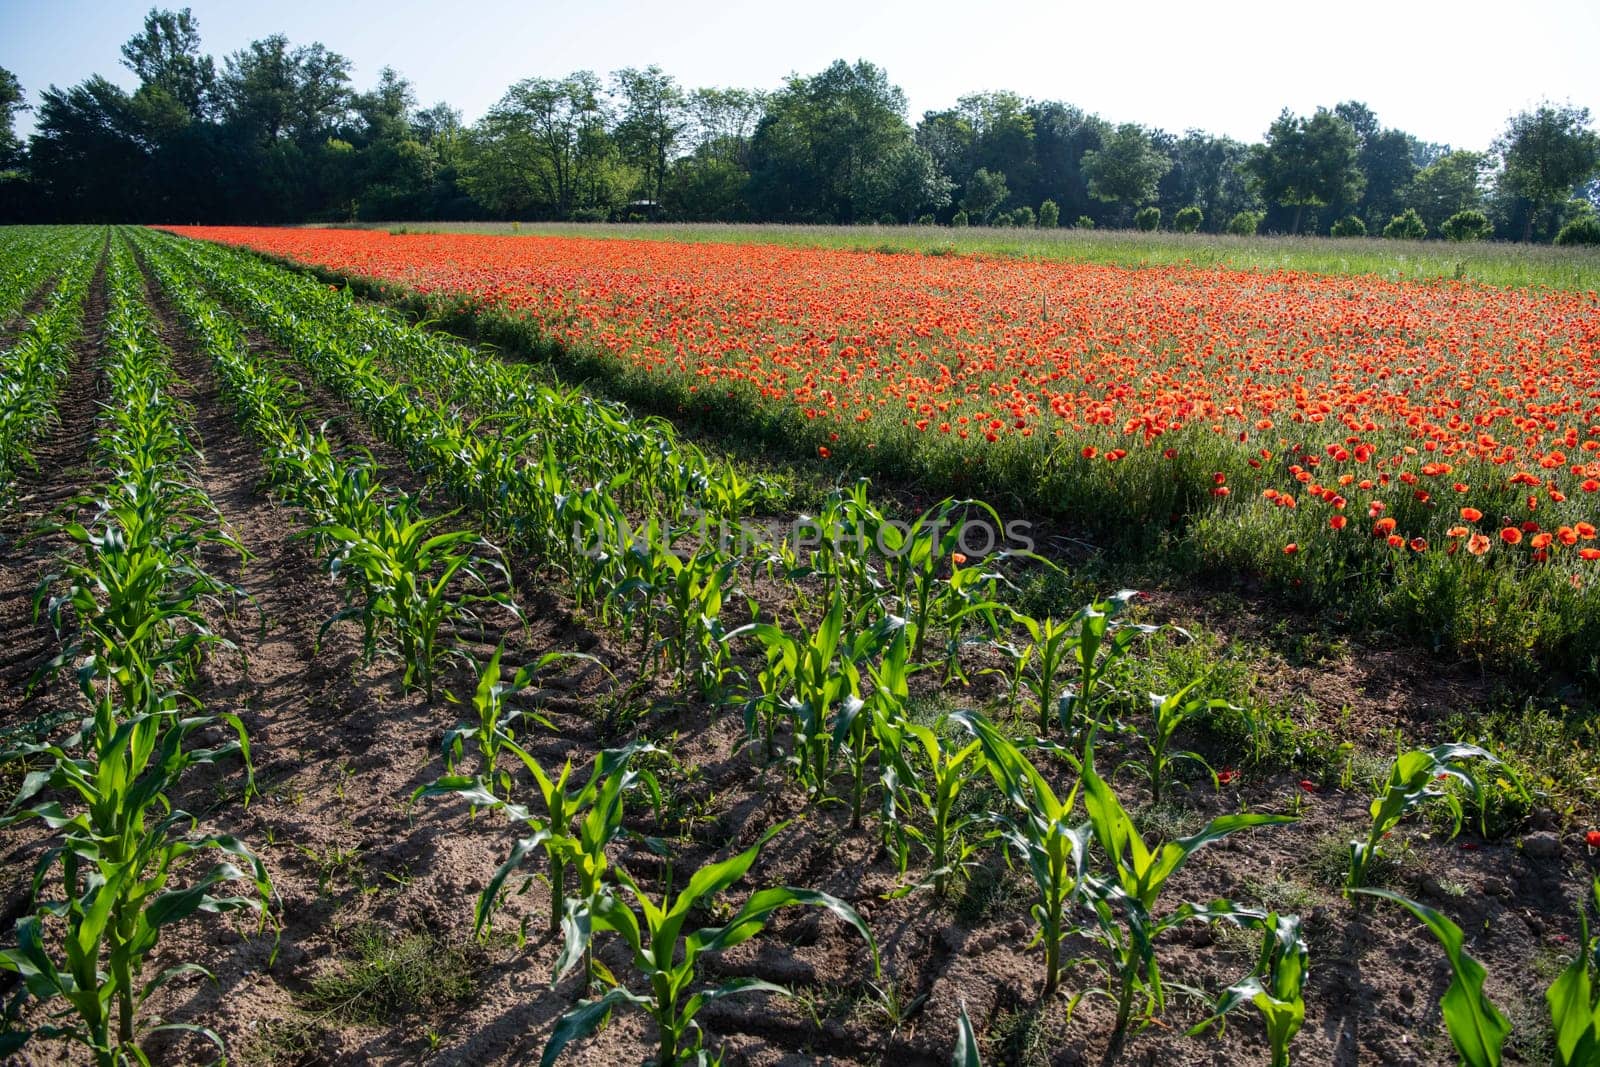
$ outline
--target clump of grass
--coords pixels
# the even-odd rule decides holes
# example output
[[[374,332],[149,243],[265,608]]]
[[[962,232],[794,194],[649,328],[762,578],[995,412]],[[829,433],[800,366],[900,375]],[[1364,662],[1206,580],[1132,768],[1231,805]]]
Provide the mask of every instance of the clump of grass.
[[[1495,752],[1521,779],[1526,795],[1491,775],[1484,790],[1485,819],[1490,837],[1497,837],[1520,824],[1535,804],[1550,808],[1565,823],[1585,822],[1600,810],[1600,781],[1594,773],[1594,753],[1600,746],[1600,718],[1562,703],[1550,708],[1536,701],[1505,699],[1486,707],[1464,710],[1449,717],[1441,727],[1445,734],[1471,740]]]
[[[303,1001],[304,1006],[322,1017],[356,1025],[383,1025],[411,1015],[427,1013],[467,999],[477,986],[473,959],[465,948],[452,944],[435,934],[415,931],[397,932],[374,922],[354,926],[349,935],[349,954],[329,972],[315,978]]]

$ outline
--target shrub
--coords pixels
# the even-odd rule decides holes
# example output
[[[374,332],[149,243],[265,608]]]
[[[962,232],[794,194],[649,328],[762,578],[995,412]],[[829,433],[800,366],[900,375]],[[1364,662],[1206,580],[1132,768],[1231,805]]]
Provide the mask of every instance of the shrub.
[[[1600,245],[1600,220],[1591,215],[1578,218],[1565,225],[1555,238],[1555,244],[1563,246],[1588,245]]]
[[[1452,241],[1478,241],[1485,240],[1491,235],[1493,227],[1491,221],[1483,212],[1475,210],[1464,210],[1451,215],[1440,227],[1441,235]]]
[[[1081,215],[1076,219],[1075,227],[1081,229],[1091,229],[1095,228],[1095,224],[1094,219],[1086,215]]]
[[[953,216],[950,224],[954,227],[965,227],[969,225],[969,218],[967,214],[964,210],[958,210]]]
[[[1398,239],[1419,240],[1425,238],[1427,231],[1426,225],[1415,210],[1408,208],[1404,213],[1394,216],[1384,228],[1383,236],[1388,239]]]
[[[1057,228],[1060,224],[1059,206],[1052,199],[1045,199],[1040,206],[1038,214],[1038,224],[1041,228],[1050,229]]]
[[[1159,208],[1154,206],[1149,206],[1141,209],[1135,213],[1134,218],[1135,226],[1142,231],[1154,231],[1158,229],[1161,219],[1161,212]]]
[[[1240,211],[1231,218],[1227,226],[1227,232],[1233,235],[1248,236],[1256,233],[1263,219],[1263,213],[1254,211]]]
[[[1007,212],[1002,212],[995,215],[988,224],[993,227],[1000,228],[1010,228],[1013,224],[1013,218],[1011,213]]]
[[[605,222],[609,221],[611,214],[609,209],[602,207],[584,207],[573,209],[570,214],[570,220],[576,222]]]
[[[1197,206],[1189,205],[1179,210],[1174,217],[1173,222],[1174,229],[1183,233],[1193,233],[1199,229],[1204,220],[1203,212]]]
[[[1367,235],[1367,228],[1363,220],[1354,215],[1348,215],[1334,222],[1330,230],[1331,236],[1336,238],[1355,237],[1363,237]]]
[[[881,215],[877,221],[877,225],[882,226],[893,226],[898,225],[898,220],[893,214],[886,212]]]
[[[927,213],[917,216],[916,224],[920,226],[931,226],[935,224],[935,219],[933,215]]]
[[[1037,224],[1037,219],[1032,208],[1025,205],[1017,208],[1011,214],[1012,225],[1021,228],[1034,228]]]

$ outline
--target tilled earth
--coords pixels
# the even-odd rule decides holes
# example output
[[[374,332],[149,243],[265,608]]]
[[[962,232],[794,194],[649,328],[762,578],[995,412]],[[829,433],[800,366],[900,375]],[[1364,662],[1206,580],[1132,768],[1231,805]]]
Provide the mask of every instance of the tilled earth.
[[[227,1042],[231,1062],[254,1064],[375,1063],[516,1064],[536,1062],[558,1016],[585,994],[575,974],[551,985],[559,938],[548,932],[548,886],[511,897],[487,939],[473,937],[473,906],[520,829],[458,801],[409,799],[443,772],[440,742],[465,709],[403,690],[391,663],[363,664],[357,625],[323,626],[343,605],[339,588],[311,553],[296,515],[266,493],[259,449],[235,425],[210,367],[152,291],[201,451],[193,472],[250,558],[213,559],[248,595],[212,609],[214,623],[238,648],[208,655],[196,694],[209,710],[238,712],[250,731],[259,795],[245,803],[237,765],[191,776],[180,802],[206,829],[239,835],[263,856],[276,890],[265,929],[242,917],[198,917],[169,932],[151,968],[198,961],[215,977],[179,980],[153,997],[145,1017],[210,1026]],[[761,936],[713,959],[707,977],[759,976],[797,994],[716,1000],[699,1016],[709,1043],[730,1064],[948,1064],[961,1005],[982,1035],[986,1063],[1078,1064],[1104,1060],[1115,1006],[1104,996],[1072,997],[1104,983],[1088,962],[1067,971],[1062,997],[1040,1004],[1043,970],[1025,872],[986,847],[965,882],[941,902],[926,891],[895,895],[905,882],[880,847],[876,819],[853,831],[844,805],[817,807],[746,739],[737,709],[720,710],[640,674],[640,648],[591,627],[543,573],[510,559],[524,625],[499,616],[459,640],[478,657],[505,640],[507,664],[527,663],[550,648],[588,652],[607,667],[577,666],[517,698],[554,728],[525,725],[522,739],[547,768],[570,758],[582,775],[596,751],[645,736],[671,753],[652,760],[665,792],[662,818],[633,804],[629,828],[667,839],[678,886],[695,867],[745,848],[785,822],[730,901],[767,884],[823,889],[852,903],[872,927],[883,961],[878,977],[858,936],[817,909],[788,909]],[[1303,915],[1311,954],[1306,1023],[1293,1048],[1297,1063],[1454,1064],[1437,1006],[1450,975],[1441,951],[1423,927],[1391,907],[1356,910],[1337,893],[1345,843],[1366,822],[1366,794],[1285,774],[1193,786],[1138,816],[1150,835],[1188,833],[1213,816],[1243,809],[1299,813],[1297,826],[1242,833],[1201,851],[1170,885],[1168,902],[1222,898]],[[1596,868],[1579,835],[1539,816],[1517,836],[1447,840],[1416,820],[1394,838],[1394,886],[1450,914],[1489,973],[1488,993],[1516,1023],[1515,1061],[1549,1061],[1542,993],[1575,946],[1577,904]],[[96,480],[91,451],[105,286],[97,277],[76,367],[60,398],[60,416],[0,533],[0,725],[11,738],[70,718],[80,706],[69,676],[29,685],[60,645],[31,603],[61,541],[27,534]],[[1256,935],[1199,925],[1177,929],[1159,949],[1168,1010],[1126,1041],[1121,1063],[1266,1063],[1262,1026],[1247,1009],[1220,1034],[1186,1037],[1218,990],[1249,972],[1258,950]],[[1386,722],[1428,742],[1439,708],[1483,698],[1491,681],[1441,667],[1417,652],[1350,648],[1340,669],[1281,673],[1273,678],[1381,756],[1391,741],[1375,731]],[[426,493],[400,460],[285,358],[282,370],[303,382],[307,409],[342,445],[370,449],[392,487]],[[0,897],[8,923],[26,909],[30,872],[49,840],[36,824],[0,830]],[[561,1063],[614,1065],[651,1058],[653,1027],[627,1012],[564,1054]],[[155,1063],[209,1062],[214,1051],[198,1040],[156,1035],[146,1045]],[[627,842],[613,860],[656,891],[664,863],[641,843]],[[929,706],[981,706],[997,696],[981,677],[970,690],[940,696],[929,682],[917,696]],[[641,985],[617,939],[599,938],[598,960],[636,990]],[[41,1064],[84,1060],[66,1045],[35,1043],[17,1061]],[[1081,937],[1065,946],[1063,959],[1102,959],[1097,947]],[[443,689],[468,696],[473,677],[456,668]],[[1131,810],[1143,787],[1126,775],[1116,781]],[[1154,612],[1182,612],[1181,598],[1167,598]],[[1220,633],[1251,622],[1216,618]]]

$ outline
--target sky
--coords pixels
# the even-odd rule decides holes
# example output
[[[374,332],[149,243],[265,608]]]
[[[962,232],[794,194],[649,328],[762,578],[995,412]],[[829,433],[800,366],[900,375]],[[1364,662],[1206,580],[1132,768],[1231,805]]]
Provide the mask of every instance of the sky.
[[[474,121],[518,78],[659,64],[687,87],[706,85],[777,89],[786,75],[816,73],[837,58],[874,61],[907,93],[911,122],[971,91],[1001,89],[1074,104],[1114,122],[1131,121],[1177,133],[1193,127],[1254,142],[1284,106],[1301,114],[1351,98],[1367,102],[1384,125],[1460,148],[1486,148],[1513,113],[1546,99],[1600,109],[1600,3],[1595,0],[1349,0],[1336,4],[1265,2],[1204,3],[1019,0],[992,6],[965,0],[816,0],[783,4],[697,0],[645,4],[611,0],[456,0],[273,0],[190,0],[208,52],[219,57],[278,31],[297,44],[319,41],[352,59],[356,88],[370,87],[382,65],[392,65],[412,81],[423,106],[444,99]],[[97,72],[131,88],[137,83],[120,63],[119,45],[139,30],[149,4],[103,0],[0,0],[0,64],[17,75],[34,104],[46,85],[66,86]],[[25,134],[33,124],[26,114],[17,123]]]

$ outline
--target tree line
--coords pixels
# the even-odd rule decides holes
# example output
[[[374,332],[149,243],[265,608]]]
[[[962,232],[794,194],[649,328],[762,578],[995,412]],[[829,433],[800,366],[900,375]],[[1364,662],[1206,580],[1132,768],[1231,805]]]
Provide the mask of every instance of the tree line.
[[[205,52],[191,10],[155,10],[120,52],[140,86],[130,93],[102,76],[42,92],[35,131],[25,142],[14,133],[16,114],[28,106],[15,76],[0,68],[0,219],[11,221],[185,221],[263,223],[391,219],[672,220],[1171,228],[1183,230],[1600,242],[1600,142],[1586,108],[1548,102],[1516,115],[1485,150],[1451,148],[1384,125],[1368,106],[1351,100],[1301,116],[1284,109],[1255,145],[1193,129],[1178,135],[1132,123],[1113,123],[1073,105],[1000,91],[970,94],[910,125],[905,96],[884,70],[866,61],[835,63],[814,76],[791,75],[778,89],[685,88],[659,67],[522,79],[473,125],[446,102],[420,107],[411,83],[388,67],[367,92],[352,86],[350,60],[319,43],[298,46],[278,34],[217,60]]]

